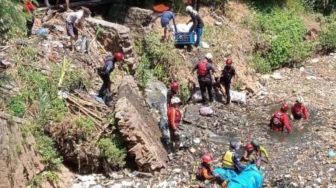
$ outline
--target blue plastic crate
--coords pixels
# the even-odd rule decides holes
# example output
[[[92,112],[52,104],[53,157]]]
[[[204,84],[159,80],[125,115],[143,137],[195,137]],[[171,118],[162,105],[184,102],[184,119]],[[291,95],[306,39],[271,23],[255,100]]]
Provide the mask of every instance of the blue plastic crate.
[[[195,43],[195,33],[193,32],[189,32],[191,33],[187,32],[186,33],[182,32],[178,32],[176,33],[175,34],[175,44],[178,45],[191,45]]]

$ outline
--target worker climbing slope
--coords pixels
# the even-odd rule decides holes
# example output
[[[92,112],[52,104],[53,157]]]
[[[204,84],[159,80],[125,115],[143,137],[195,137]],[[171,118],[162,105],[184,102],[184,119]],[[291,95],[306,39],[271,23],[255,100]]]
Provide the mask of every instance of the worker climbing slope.
[[[205,58],[199,61],[195,66],[192,71],[193,72],[195,72],[197,69],[197,75],[200,88],[202,97],[202,102],[205,103],[207,102],[207,99],[205,95],[207,90],[208,94],[210,103],[211,102],[213,102],[212,87],[212,78],[211,73],[212,75],[215,71],[212,62],[213,57],[211,53],[207,53],[205,56]]]
[[[177,81],[175,80],[170,84],[170,88],[167,93],[167,104],[170,105],[171,105],[171,100],[172,98],[177,96],[179,89],[179,85]]]
[[[27,14],[26,19],[27,19],[26,21],[27,35],[29,38],[32,34],[32,30],[35,20],[35,15],[36,3],[35,5],[32,1],[28,0],[24,0],[24,9]]]
[[[186,12],[188,13],[191,18],[191,19],[187,24],[191,22],[193,23],[193,24],[189,31],[191,34],[191,32],[195,32],[196,34],[196,41],[194,45],[196,47],[198,47],[200,44],[203,33],[204,22],[203,21],[201,17],[198,12],[191,7],[192,6],[187,6],[186,8]]]
[[[176,26],[175,19],[175,15],[172,11],[168,10],[169,11],[165,11],[157,16],[153,21],[153,23],[156,19],[161,18],[161,25],[164,30],[164,34],[162,38],[162,42],[163,40],[164,42],[168,40],[168,33],[170,26],[170,22],[172,19],[174,26]],[[176,28],[175,29],[176,31]]]
[[[91,15],[91,11],[87,8],[85,7],[81,7],[81,10],[74,12],[69,13],[66,19],[66,30],[69,37],[70,35],[71,51],[74,51],[74,42],[78,39],[79,31],[82,26],[82,23],[85,18],[90,16]]]
[[[114,69],[115,67],[115,63],[121,61],[123,61],[124,57],[123,53],[119,52],[118,52],[113,55],[115,56],[109,55],[107,55],[104,61],[104,66],[98,69],[98,74],[102,80],[103,82],[98,94],[98,97],[105,99],[105,103],[108,104],[110,100],[105,98],[109,95],[110,95],[110,90],[111,84],[110,75]]]
[[[289,108],[287,104],[283,104],[280,110],[274,113],[270,121],[270,125],[269,123],[270,128],[274,130],[275,131],[284,132],[282,131],[287,130],[287,133],[291,133],[292,128],[291,127],[287,113],[288,109]]]
[[[171,144],[171,148],[173,152],[178,146],[180,138],[179,137],[179,130],[182,117],[181,118],[181,113],[179,109],[179,105],[181,102],[181,100],[177,97],[173,97],[171,100],[171,104],[168,108],[167,114],[168,118],[168,123],[170,134]]]

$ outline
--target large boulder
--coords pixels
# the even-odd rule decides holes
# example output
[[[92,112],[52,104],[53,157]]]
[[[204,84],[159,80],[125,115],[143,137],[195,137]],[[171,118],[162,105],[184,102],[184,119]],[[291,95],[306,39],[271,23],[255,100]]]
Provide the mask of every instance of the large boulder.
[[[115,116],[118,122],[118,128],[127,144],[128,152],[135,158],[135,162],[140,171],[151,172],[160,170],[166,167],[166,163],[168,160],[167,153],[161,141],[162,134],[158,126],[158,122],[152,115],[145,103],[144,99],[143,99],[135,81],[131,76],[127,76],[119,87],[118,99],[115,108],[116,113]]]
[[[128,9],[128,11],[127,15],[125,19],[125,22],[127,25],[131,30],[133,35],[135,35],[138,37],[145,36],[145,34],[149,32],[151,29],[152,25],[151,23],[153,11],[152,10],[137,8],[139,7],[132,7]]]
[[[131,70],[135,70],[136,68],[136,62],[137,62],[134,50],[132,44],[132,39],[131,32],[130,28],[126,27],[126,26],[115,23],[109,22],[104,20],[93,18],[86,19],[88,26],[94,28],[94,32],[98,32],[99,30],[99,34],[97,38],[98,40],[106,50],[111,52],[113,53],[117,51],[122,51],[125,55],[125,62],[127,63]]]

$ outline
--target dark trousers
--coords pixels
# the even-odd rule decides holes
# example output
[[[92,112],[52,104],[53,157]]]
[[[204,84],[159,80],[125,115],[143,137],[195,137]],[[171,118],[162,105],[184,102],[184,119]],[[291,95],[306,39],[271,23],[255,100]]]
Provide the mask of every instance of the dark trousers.
[[[110,93],[111,81],[109,75],[103,74],[99,74],[99,75],[101,78],[103,82],[103,83],[99,91],[99,92],[98,96],[101,97],[105,97],[106,95],[106,94]]]
[[[27,36],[31,36],[32,34],[32,30],[34,23],[34,18],[33,16],[31,20],[28,19],[26,22],[27,32]]]
[[[231,101],[230,92],[230,84],[232,83],[228,82],[224,82],[224,85],[226,97],[226,102],[228,105]]]
[[[207,91],[209,96],[209,100],[212,102],[213,101],[212,90],[212,81],[210,80],[205,80],[199,79],[199,84],[201,92],[202,98],[202,102],[206,102],[206,91]]]

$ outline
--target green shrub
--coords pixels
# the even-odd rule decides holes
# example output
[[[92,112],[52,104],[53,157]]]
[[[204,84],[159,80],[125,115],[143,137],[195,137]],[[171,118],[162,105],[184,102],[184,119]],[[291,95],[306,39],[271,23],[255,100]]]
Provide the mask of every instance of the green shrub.
[[[182,101],[184,105],[185,104],[187,103],[189,98],[190,98],[191,93],[189,89],[188,84],[187,82],[181,82],[180,89],[180,94],[179,92]]]
[[[55,147],[53,140],[49,137],[40,132],[38,135],[35,135],[36,140],[37,144],[37,151],[41,154],[43,163],[45,164],[46,169],[51,170],[57,170],[62,163],[62,159],[59,154]]]
[[[19,0],[0,0],[0,42],[16,36],[22,36],[25,30],[26,22],[26,16],[24,12],[22,11],[23,7],[21,1]]]
[[[257,72],[265,74],[266,73],[272,72],[271,71],[272,69],[270,64],[266,62],[267,61],[258,54],[257,54],[252,57],[252,66]]]
[[[326,25],[323,29],[321,33],[320,40],[321,45],[323,49],[323,50],[327,51],[331,51],[336,49],[336,14],[332,14],[327,21]]]
[[[10,111],[12,115],[19,117],[23,117],[25,113],[26,109],[25,103],[25,99],[21,95],[17,95],[13,97],[10,100],[9,105],[8,103],[8,108]]]
[[[100,149],[100,156],[105,159],[108,164],[114,167],[123,167],[125,164],[126,151],[123,149],[121,149],[117,146],[116,141],[110,138],[101,138],[98,142],[97,144],[99,149]]]
[[[312,52],[313,46],[311,42],[304,41],[304,36],[306,33],[306,29],[304,24],[302,20],[296,15],[292,11],[278,9],[274,9],[269,13],[260,13],[257,17],[257,35],[262,38],[263,41],[266,41],[267,45],[269,48],[263,56],[264,60],[262,60],[258,57],[255,57],[253,62],[256,67],[259,67],[259,72],[265,72],[269,71],[269,67],[273,70],[274,69],[279,68],[290,62],[298,62],[303,60],[309,56]],[[271,64],[268,66],[264,64],[267,63]]]
[[[95,126],[93,119],[90,117],[79,116],[79,117],[75,119],[75,123],[78,128],[83,132],[83,137],[87,139],[91,136],[95,128],[94,126]]]

